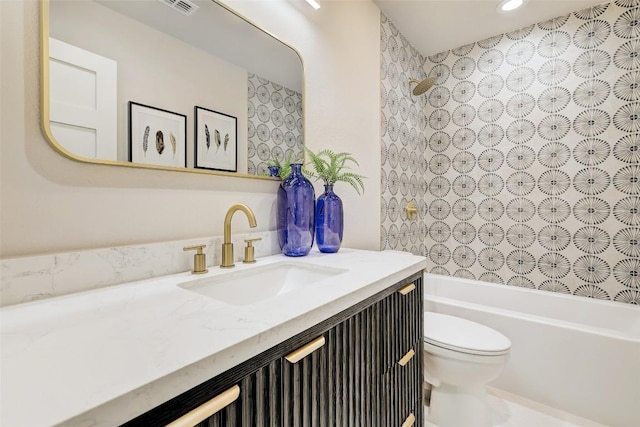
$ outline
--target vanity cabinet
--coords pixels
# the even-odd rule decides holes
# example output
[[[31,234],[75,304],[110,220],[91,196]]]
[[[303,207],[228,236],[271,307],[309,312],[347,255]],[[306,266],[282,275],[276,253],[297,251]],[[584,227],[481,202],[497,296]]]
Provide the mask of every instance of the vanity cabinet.
[[[224,407],[199,423],[187,423],[178,425],[219,426],[229,427],[366,426],[379,427],[422,425],[422,362],[423,298],[422,273],[420,272],[285,341],[128,422],[124,426],[161,426],[168,425],[191,411],[197,411],[216,398]]]
[[[421,425],[422,416],[423,328],[423,295],[421,281],[412,281],[379,302],[380,310],[384,314],[381,318],[381,334],[384,338],[381,342],[382,377],[381,396],[381,426],[404,426],[406,421],[414,418]]]

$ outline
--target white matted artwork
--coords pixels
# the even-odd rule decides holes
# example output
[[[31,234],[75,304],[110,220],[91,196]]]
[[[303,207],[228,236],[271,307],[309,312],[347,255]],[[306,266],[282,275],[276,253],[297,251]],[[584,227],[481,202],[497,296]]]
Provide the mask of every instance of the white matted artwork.
[[[195,106],[195,167],[198,168],[232,172],[237,172],[237,118],[229,115],[204,108]]]
[[[129,162],[162,166],[186,167],[186,126],[187,120],[186,115],[176,113],[129,101]]]

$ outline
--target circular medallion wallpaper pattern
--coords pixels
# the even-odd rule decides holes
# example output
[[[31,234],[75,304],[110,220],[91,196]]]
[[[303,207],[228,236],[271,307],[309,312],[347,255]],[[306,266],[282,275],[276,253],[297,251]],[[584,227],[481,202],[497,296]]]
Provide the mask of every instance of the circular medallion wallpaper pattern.
[[[268,175],[267,161],[274,159],[283,162],[289,155],[293,159],[302,159],[303,143],[302,97],[300,93],[291,90],[254,74],[248,73],[248,174]]]
[[[617,0],[613,3],[600,5],[423,58],[385,16],[381,16],[382,169],[381,248],[410,251],[427,257],[431,273],[640,305],[640,6],[637,0]],[[409,78],[422,79],[427,76],[436,77],[435,87],[418,98],[410,94]],[[408,221],[403,208],[413,198],[421,205],[420,220]],[[409,67],[397,58],[410,58],[425,68]]]

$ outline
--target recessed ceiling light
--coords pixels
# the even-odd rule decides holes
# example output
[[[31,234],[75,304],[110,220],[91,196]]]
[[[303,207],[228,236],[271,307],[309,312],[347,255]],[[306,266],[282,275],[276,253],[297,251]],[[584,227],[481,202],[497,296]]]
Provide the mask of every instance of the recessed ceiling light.
[[[320,8],[320,4],[315,0],[306,0],[307,3],[312,6],[316,10]]]
[[[504,0],[498,5],[497,10],[500,12],[507,12],[512,11],[520,7],[524,4],[524,0]]]

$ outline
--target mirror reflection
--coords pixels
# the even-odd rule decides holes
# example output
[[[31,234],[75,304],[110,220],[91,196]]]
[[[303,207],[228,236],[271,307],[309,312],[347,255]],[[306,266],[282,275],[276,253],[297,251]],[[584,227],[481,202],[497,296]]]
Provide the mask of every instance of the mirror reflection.
[[[194,168],[254,175],[268,175],[268,162],[303,158],[302,63],[293,49],[211,0],[51,0],[49,4],[49,127],[57,143],[74,156],[92,161],[123,162],[172,168]]]

